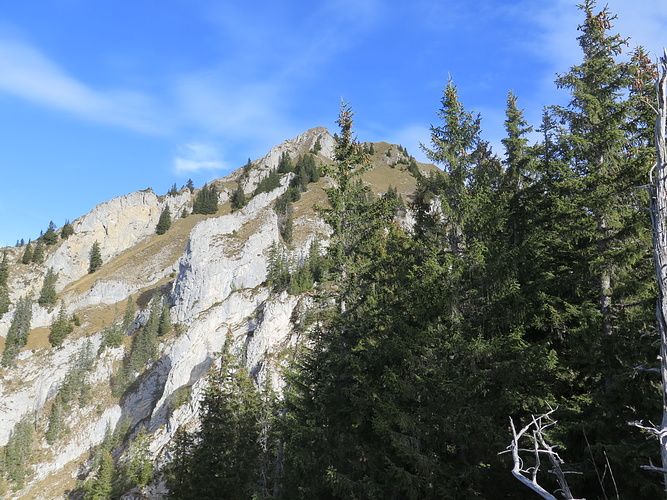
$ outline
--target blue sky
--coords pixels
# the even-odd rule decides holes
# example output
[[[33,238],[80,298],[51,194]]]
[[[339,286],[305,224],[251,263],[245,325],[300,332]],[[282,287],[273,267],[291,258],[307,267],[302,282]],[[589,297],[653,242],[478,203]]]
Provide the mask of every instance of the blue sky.
[[[573,0],[322,0],[317,2],[248,0],[241,2],[206,0],[38,0],[31,2],[4,2],[0,12],[0,169],[4,186],[0,195],[0,246],[14,245],[20,239],[36,238],[52,219],[59,226],[82,215],[103,201],[151,186],[160,195],[192,178],[197,187],[267,153],[270,147],[317,125],[334,130],[341,97],[356,110],[356,130],[360,140],[398,142],[420,160],[419,142],[429,142],[428,125],[437,122],[436,111],[449,74],[457,85],[464,105],[482,114],[483,135],[499,150],[507,91],[513,89],[530,122],[537,123],[544,105],[564,102],[567,96],[553,86],[554,78],[580,60],[576,28],[582,18]],[[667,43],[667,2],[663,0],[609,0],[606,5],[619,16],[614,30],[657,55]]]

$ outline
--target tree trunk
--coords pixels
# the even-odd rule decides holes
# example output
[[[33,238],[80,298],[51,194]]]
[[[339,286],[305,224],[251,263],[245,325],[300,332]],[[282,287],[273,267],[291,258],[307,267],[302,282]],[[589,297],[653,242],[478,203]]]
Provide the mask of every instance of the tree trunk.
[[[645,468],[660,471],[663,475],[663,482],[667,494],[667,146],[666,141],[667,107],[667,49],[663,49],[664,53],[660,60],[660,71],[657,83],[658,111],[655,135],[657,159],[649,189],[651,194],[650,211],[653,228],[653,243],[654,259],[658,284],[657,322],[661,341],[660,357],[661,363],[663,410],[663,414],[661,426],[651,430],[660,440],[662,464],[662,468],[650,467]]]

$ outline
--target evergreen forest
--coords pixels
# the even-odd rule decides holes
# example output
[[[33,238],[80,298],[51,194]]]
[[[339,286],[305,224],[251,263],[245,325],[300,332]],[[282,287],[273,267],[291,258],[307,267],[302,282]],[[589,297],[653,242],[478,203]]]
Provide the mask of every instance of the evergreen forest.
[[[510,417],[517,428],[530,423],[533,416],[549,413],[556,421],[544,433],[557,450],[573,496],[568,496],[544,464],[536,481],[559,498],[658,498],[665,493],[660,476],[641,467],[660,463],[659,444],[629,422],[661,420],[659,381],[657,372],[656,291],[646,184],[655,156],[656,67],[641,46],[627,53],[628,41],[613,31],[614,14],[584,0],[579,39],[582,61],[557,77],[555,84],[570,96],[567,105],[544,107],[541,124],[527,124],[517,96],[508,92],[502,158],[493,152],[481,133],[481,117],[463,105],[455,82],[447,81],[425,153],[441,169],[428,177],[419,173],[415,199],[405,200],[415,215],[413,226],[397,222],[399,199],[387,195],[374,199],[358,177],[371,166],[368,152],[353,134],[353,111],[346,102],[340,107],[334,164],[324,168],[332,186],[326,190],[328,204],[318,212],[331,229],[324,274],[314,283],[315,307],[310,314],[304,342],[290,360],[284,396],[260,398],[223,353],[222,373],[213,376],[202,406],[202,429],[196,434],[182,435],[168,474],[172,498],[409,499],[538,498],[512,476]],[[281,266],[269,270],[275,291],[288,286]],[[213,463],[233,450],[233,462]],[[284,262],[274,247],[273,262]],[[538,471],[538,464],[527,463],[524,468]],[[217,423],[224,415],[229,427]]]

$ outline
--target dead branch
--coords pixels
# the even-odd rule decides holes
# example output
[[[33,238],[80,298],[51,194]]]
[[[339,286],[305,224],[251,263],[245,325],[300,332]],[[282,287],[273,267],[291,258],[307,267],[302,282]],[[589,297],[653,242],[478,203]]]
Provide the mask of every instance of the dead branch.
[[[570,490],[561,466],[564,462],[555,450],[555,446],[550,445],[545,438],[544,432],[557,423],[551,416],[557,409],[552,409],[539,417],[532,416],[532,421],[518,432],[511,417],[510,421],[513,437],[512,441],[507,451],[512,453],[514,466],[512,473],[518,480],[546,500],[558,500],[555,496],[542,487],[538,482],[538,475],[541,465],[541,456],[547,456],[552,468],[549,472],[555,474],[560,487],[557,491],[562,494],[564,499],[575,500]],[[533,466],[526,466],[520,453],[530,453],[534,462]],[[519,445],[523,438],[527,439],[532,444],[531,448],[523,448]]]

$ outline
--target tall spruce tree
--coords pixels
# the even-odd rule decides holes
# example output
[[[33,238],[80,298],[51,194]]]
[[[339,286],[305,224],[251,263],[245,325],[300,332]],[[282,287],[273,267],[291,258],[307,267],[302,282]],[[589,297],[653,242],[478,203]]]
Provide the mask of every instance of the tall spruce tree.
[[[576,260],[567,264],[579,281],[577,296],[569,296],[568,303],[572,316],[563,347],[564,359],[576,375],[569,396],[578,398],[576,423],[564,423],[562,427],[570,433],[566,442],[573,457],[590,457],[581,480],[580,495],[593,496],[598,488],[595,469],[609,463],[615,473],[615,485],[607,481],[603,488],[617,488],[622,497],[645,488],[643,495],[649,495],[651,490],[632,469],[651,459],[639,436],[634,436],[627,425],[639,408],[648,415],[654,412],[644,384],[633,374],[634,368],[649,362],[650,352],[641,335],[651,330],[654,319],[654,290],[650,260],[650,227],[647,213],[642,207],[648,204],[645,192],[636,188],[646,182],[646,163],[635,160],[632,129],[638,126],[632,94],[635,61],[628,62],[618,61],[627,42],[618,35],[610,33],[615,16],[605,8],[597,12],[594,0],[587,0],[580,7],[584,15],[578,40],[583,53],[583,61],[558,78],[557,85],[570,91],[571,99],[568,106],[557,108],[557,114],[569,129],[565,139],[570,150],[570,167],[572,174],[568,189],[573,209],[581,215],[569,218],[569,232],[577,250]]]
[[[6,336],[6,340],[1,362],[2,366],[13,366],[15,362],[16,357],[27,341],[32,319],[32,301],[27,297],[22,297],[18,302],[15,309],[13,318]]]
[[[22,256],[22,260],[21,260],[24,265],[26,265],[32,262],[33,251],[31,242],[29,241],[26,246],[26,247]]]
[[[161,235],[165,234],[169,230],[171,226],[171,215],[169,207],[165,205],[165,207],[161,213],[159,220],[156,227],[156,234]]]
[[[93,244],[89,253],[89,264],[88,273],[91,274],[95,272],[102,266],[103,262],[101,254],[100,244],[96,240]]]
[[[200,415],[201,425],[193,442],[183,434],[179,439],[176,456],[168,474],[167,486],[169,490],[169,498],[188,499],[226,499],[251,498],[259,491],[262,449],[260,443],[261,398],[252,380],[231,352],[232,337],[229,332],[218,365],[214,367],[208,378],[208,384],[201,405]]]
[[[0,318],[9,311],[10,304],[9,291],[9,265],[7,259],[7,254],[3,253],[2,261],[1,259],[0,264]]]
[[[38,304],[44,307],[53,308],[57,301],[56,284],[58,275],[54,272],[53,268],[49,268],[45,276],[38,300]]]
[[[50,329],[49,340],[52,346],[57,348],[61,347],[65,339],[73,330],[73,326],[68,317],[65,307],[64,302],[62,302],[57,316]]]
[[[42,239],[46,245],[52,245],[56,243],[58,239],[56,232],[56,225],[52,220],[49,225],[47,230],[42,237]]]

